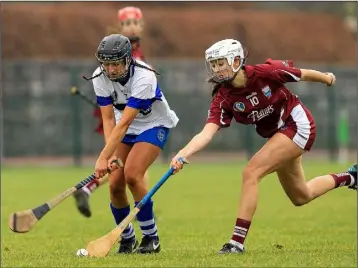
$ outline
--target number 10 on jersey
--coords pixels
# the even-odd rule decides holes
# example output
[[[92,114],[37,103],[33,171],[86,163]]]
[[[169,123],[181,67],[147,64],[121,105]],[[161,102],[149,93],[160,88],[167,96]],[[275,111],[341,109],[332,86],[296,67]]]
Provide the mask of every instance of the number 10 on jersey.
[[[253,97],[249,99],[251,104],[253,105],[251,106],[255,106],[259,104],[259,100],[258,100],[257,96],[253,96]]]

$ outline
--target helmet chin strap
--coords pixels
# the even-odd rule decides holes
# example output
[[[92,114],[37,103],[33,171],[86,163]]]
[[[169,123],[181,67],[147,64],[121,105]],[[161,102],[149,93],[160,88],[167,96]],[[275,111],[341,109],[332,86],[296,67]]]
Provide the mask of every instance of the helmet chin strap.
[[[133,63],[133,61],[132,59],[129,63],[129,64],[126,75],[125,76],[120,78],[114,79],[111,81],[117,82],[121,84],[123,86],[127,83],[131,75],[131,67]]]
[[[100,65],[100,69],[101,67],[102,72],[104,72],[109,79],[114,82],[117,82],[124,86],[127,82],[129,80],[130,74],[130,69],[133,62],[133,59],[129,59],[131,60],[127,63],[128,65],[128,69],[127,67],[126,73],[125,73],[118,78],[110,78],[110,76],[104,69],[102,65],[101,63]]]
[[[223,82],[222,84],[226,87],[232,86],[232,83],[238,74],[241,69],[241,68],[236,72],[234,73],[233,77]]]
[[[111,81],[120,83],[123,87],[128,81],[130,77],[130,72],[128,71],[125,77],[115,79],[111,79]]]
[[[247,55],[245,58],[241,59],[242,62],[241,63],[237,69],[236,71],[233,67],[234,74],[233,77],[229,79],[224,82],[223,83],[224,86],[232,86],[232,83],[238,74],[239,72],[245,64],[245,62],[247,58]]]

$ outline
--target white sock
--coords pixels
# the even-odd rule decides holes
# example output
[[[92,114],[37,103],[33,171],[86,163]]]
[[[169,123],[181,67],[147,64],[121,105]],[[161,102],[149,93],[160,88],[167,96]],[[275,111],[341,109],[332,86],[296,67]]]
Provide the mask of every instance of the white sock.
[[[122,239],[125,240],[135,237],[135,234],[134,229],[132,224],[131,222],[123,232],[121,235]]]

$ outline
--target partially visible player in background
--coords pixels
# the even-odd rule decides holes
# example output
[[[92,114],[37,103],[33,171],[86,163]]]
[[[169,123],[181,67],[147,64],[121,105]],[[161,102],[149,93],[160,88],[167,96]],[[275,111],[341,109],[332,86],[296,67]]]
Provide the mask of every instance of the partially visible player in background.
[[[115,34],[119,33],[125,36],[130,40],[132,48],[132,57],[141,61],[145,61],[144,55],[140,46],[140,42],[142,35],[144,27],[143,15],[141,10],[136,7],[129,6],[118,10],[117,17],[117,25],[113,27],[109,27],[106,34]],[[100,186],[108,182],[108,178],[101,178],[93,181],[81,189],[77,191],[74,195],[76,201],[76,205],[81,214],[87,217],[91,217],[91,212],[89,202],[89,198],[92,192]],[[103,126],[103,122],[100,108],[96,108],[93,113],[94,117],[98,118],[99,122],[94,131],[101,135],[104,135]],[[148,172],[146,172],[145,177],[145,181],[148,182]]]
[[[132,57],[145,62],[145,59],[142,50],[140,46],[140,42],[142,34],[144,27],[143,15],[140,9],[135,7],[126,7],[119,10],[118,13],[118,21],[120,24],[120,30],[123,35],[129,38],[132,48]]]
[[[183,167],[183,163],[179,161],[179,157],[186,159],[207,146],[219,130],[229,127],[233,118],[238,123],[246,125],[253,124],[258,134],[267,140],[263,147],[251,158],[242,172],[242,185],[238,211],[234,230],[230,241],[224,244],[219,254],[245,253],[244,243],[250,227],[258,204],[259,188],[259,183],[266,175],[275,172],[286,194],[295,206],[302,206],[334,189],[341,187],[357,189],[357,163],[353,164],[347,171],[319,176],[307,181],[302,166],[302,157],[304,153],[310,150],[314,142],[316,134],[316,126],[312,115],[297,96],[286,87],[286,83],[303,81],[323,83],[328,86],[335,84],[336,78],[332,73],[323,73],[319,71],[292,67],[288,62],[268,59],[264,64],[252,65],[245,64],[247,56],[240,42],[233,39],[228,39],[217,42],[205,51],[207,68],[210,78],[210,82],[214,83],[210,108],[204,128],[173,158],[171,165],[177,173]]]

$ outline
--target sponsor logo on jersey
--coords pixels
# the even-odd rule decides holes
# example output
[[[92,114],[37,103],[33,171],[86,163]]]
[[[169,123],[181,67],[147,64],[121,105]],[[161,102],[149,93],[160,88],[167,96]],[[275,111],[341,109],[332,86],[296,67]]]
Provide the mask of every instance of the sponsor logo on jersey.
[[[254,123],[255,122],[258,121],[268,116],[274,112],[274,110],[273,105],[270,105],[265,108],[258,111],[256,110],[253,111],[246,117],[252,119]]]

